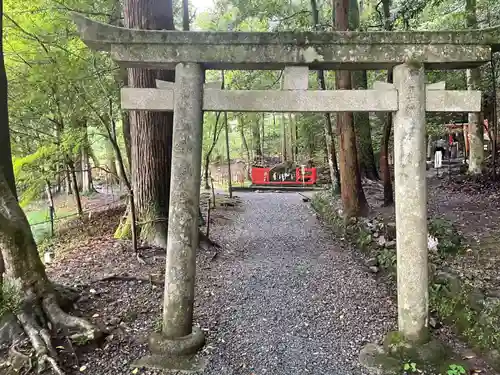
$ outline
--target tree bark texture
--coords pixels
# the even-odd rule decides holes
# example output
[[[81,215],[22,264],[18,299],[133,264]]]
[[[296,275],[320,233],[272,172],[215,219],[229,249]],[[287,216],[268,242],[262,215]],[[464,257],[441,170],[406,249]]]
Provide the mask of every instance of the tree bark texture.
[[[394,204],[392,179],[389,164],[389,147],[393,120],[392,113],[387,113],[386,116],[383,131],[379,163],[380,165],[380,169],[384,190],[384,205],[387,206]],[[382,0],[383,10],[383,18],[384,30],[391,31],[393,26],[390,17],[390,10],[391,0]],[[393,83],[393,72],[391,68],[387,74],[387,83]]]
[[[382,138],[380,156],[380,170],[384,188],[384,205],[387,206],[392,205],[394,202],[392,180],[391,173],[389,165],[389,148],[392,126],[393,118],[392,113],[387,113],[384,124]],[[393,82],[393,74],[392,70],[389,70],[387,80],[388,84]]]
[[[91,153],[90,148],[91,148],[88,136],[87,120],[83,124],[83,140],[81,146],[81,162],[82,178],[81,191],[84,193],[88,193],[94,190],[92,182],[92,170],[90,162],[90,155]]]
[[[130,115],[131,161],[132,188],[135,200],[138,219],[141,224],[141,238],[151,244],[161,247],[166,248],[167,244],[167,232],[169,199],[172,145],[173,113],[145,111],[132,111]],[[124,11],[125,27],[151,30],[160,29],[173,30],[174,26],[171,0],[127,0]],[[128,83],[130,87],[145,88],[156,88],[156,79],[167,81],[175,81],[175,75],[173,71],[158,71],[134,68],[128,70]]]
[[[343,205],[345,218],[363,216],[367,214],[369,209],[362,186],[357,157],[356,137],[355,132],[352,112],[337,113],[337,128],[339,139],[339,145],[341,188],[341,194]],[[335,23],[337,30],[348,30],[348,16],[349,0],[333,0],[335,19]],[[342,90],[350,90],[352,86],[351,83],[351,75],[349,71],[338,71],[336,74],[336,81],[337,89]]]
[[[4,126],[0,126],[0,160],[4,161],[5,165],[0,164],[0,174],[3,174],[7,184],[16,200],[17,196],[15,180],[12,164],[10,136],[9,130],[7,125]],[[0,63],[0,112],[6,121],[8,121],[8,115],[7,78],[4,60],[2,56]],[[2,35],[4,31],[0,30],[0,38]],[[2,49],[3,51],[3,44]]]
[[[337,156],[335,141],[330,113],[325,113],[324,134],[325,132],[325,154],[328,161],[333,193],[339,194],[341,189],[340,180],[340,175],[338,167]],[[311,0],[311,7],[313,22],[313,27],[316,29],[319,24],[319,12],[316,0]],[[318,70],[317,75],[319,86],[321,90],[326,90],[326,82],[323,70]],[[314,144],[313,142],[310,152],[310,158],[312,159]]]
[[[66,157],[68,168],[70,172],[71,180],[73,188],[73,190],[75,198],[75,203],[77,207],[77,211],[79,216],[83,216],[83,211],[81,201],[79,183],[78,185],[77,176],[73,160],[67,155]]]
[[[222,129],[222,125],[220,123],[221,112],[217,112],[212,136],[212,142],[209,149],[205,154],[204,171],[204,189],[210,189],[209,178],[209,170],[211,155],[216,145],[219,138],[220,133]]]
[[[100,335],[98,329],[83,319],[66,315],[58,305],[58,295],[47,277],[44,266],[41,260],[26,215],[17,202],[10,146],[3,145],[8,151],[1,149],[0,154],[0,269],[2,274],[0,281],[2,285],[8,282],[20,303],[12,312],[17,318],[11,323],[23,328],[34,349],[36,358],[32,363],[36,363],[39,371],[47,364],[53,369],[55,374],[63,374],[55,358],[57,352],[53,346],[48,321],[57,330],[64,333],[69,332],[74,333],[73,338],[95,339]],[[0,92],[6,95],[0,98],[3,111],[0,111],[2,118],[0,122],[0,139],[8,141],[10,137],[7,98],[7,79],[0,83]],[[3,46],[0,42],[0,76],[5,78],[5,66],[3,60]],[[0,10],[3,10],[3,4],[0,0]],[[0,19],[0,30],[4,27]]]
[[[371,133],[370,117],[368,112],[356,112],[354,115],[354,121],[356,130],[358,153],[359,162],[361,175],[362,175],[371,180],[377,180],[379,178],[374,156]],[[353,89],[366,90],[368,85],[367,72],[366,70],[364,71],[355,71],[351,73]]]
[[[254,157],[261,157],[262,155],[261,139],[260,128],[260,123],[259,119],[256,119],[256,121],[252,123],[252,135],[253,149]]]
[[[468,173],[476,175],[481,174],[484,160],[484,133],[482,117],[479,113],[469,113],[468,117],[470,142],[469,165]],[[466,0],[466,26],[473,29],[477,28],[477,9],[476,0]],[[468,90],[477,90],[480,88],[481,80],[481,74],[479,69],[468,69],[466,73],[467,79],[467,86]]]
[[[252,161],[251,159],[250,152],[246,138],[244,130],[244,125],[241,116],[238,121],[238,125],[242,142],[242,145],[244,153],[245,153],[248,165],[251,166]]]

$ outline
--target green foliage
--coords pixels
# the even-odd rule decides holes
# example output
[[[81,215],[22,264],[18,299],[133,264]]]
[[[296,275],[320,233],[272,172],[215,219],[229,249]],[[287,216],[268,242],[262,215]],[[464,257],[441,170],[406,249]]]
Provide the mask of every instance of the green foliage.
[[[408,362],[403,365],[403,369],[405,372],[414,373],[418,372],[416,363],[412,362]]]
[[[397,258],[396,253],[395,251],[390,249],[384,248],[377,254],[377,259],[379,263],[382,268],[394,273],[395,273],[396,269],[396,264]]]
[[[441,218],[431,218],[428,223],[428,228],[429,234],[437,239],[438,243],[437,247],[439,252],[442,256],[449,254],[455,254],[463,250],[464,242],[463,236],[461,235],[453,224],[453,223],[448,220]]]
[[[471,298],[474,294],[474,290],[465,283],[461,283],[459,293],[451,292],[449,288],[433,286],[430,290],[429,298],[431,308],[435,310],[443,321],[454,326],[457,331],[468,343],[468,344],[481,350],[489,350],[497,348],[500,343],[500,300],[493,298],[486,298],[479,303],[480,308],[471,304]]]
[[[14,314],[18,313],[22,303],[23,294],[20,280],[4,279],[2,285],[0,296],[0,318],[4,313],[10,312]]]
[[[447,375],[459,375],[466,374],[466,371],[463,366],[454,364],[450,364],[452,365],[449,365],[449,369],[447,371]]]

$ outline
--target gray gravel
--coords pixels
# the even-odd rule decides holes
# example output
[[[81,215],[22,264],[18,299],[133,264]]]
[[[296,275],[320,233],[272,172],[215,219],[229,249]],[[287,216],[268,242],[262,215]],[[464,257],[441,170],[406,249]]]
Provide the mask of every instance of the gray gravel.
[[[395,306],[386,287],[364,268],[354,251],[321,224],[308,204],[296,193],[237,193],[243,202],[242,207],[225,214],[231,220],[221,227],[214,227],[214,236],[224,245],[219,256],[199,273],[198,295],[195,313],[197,322],[206,330],[208,339],[206,349],[211,355],[205,374],[221,375],[226,374],[322,374],[367,374],[358,364],[357,360],[360,349],[366,342],[378,342],[387,331],[395,328]]]

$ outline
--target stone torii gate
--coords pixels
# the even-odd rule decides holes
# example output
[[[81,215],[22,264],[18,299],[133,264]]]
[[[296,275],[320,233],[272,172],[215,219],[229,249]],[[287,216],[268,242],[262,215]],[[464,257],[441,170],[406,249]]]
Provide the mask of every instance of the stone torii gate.
[[[191,32],[135,30],[116,27],[93,21],[78,14],[72,14],[82,39],[92,49],[110,52],[112,58],[123,67],[136,67],[156,69],[176,69],[176,83],[157,82],[157,88],[122,88],[122,108],[128,110],[174,111],[172,169],[163,319],[163,332],[150,340],[150,348],[155,354],[178,355],[193,353],[204,343],[202,331],[192,326],[201,162],[203,111],[272,112],[394,112],[394,146],[397,247],[398,329],[410,341],[418,341],[427,335],[428,305],[428,275],[425,146],[425,112],[480,112],[482,94],[478,91],[445,91],[443,83],[425,86],[425,69],[461,69],[474,68],[489,61],[493,51],[500,51],[500,28],[461,31],[417,32],[335,32],[328,33],[298,32],[265,33],[257,32]],[[308,91],[308,69],[341,70],[386,69],[394,68],[394,84],[377,83],[373,90]],[[253,90],[249,91],[221,90],[204,83],[204,69],[285,69],[284,91]]]

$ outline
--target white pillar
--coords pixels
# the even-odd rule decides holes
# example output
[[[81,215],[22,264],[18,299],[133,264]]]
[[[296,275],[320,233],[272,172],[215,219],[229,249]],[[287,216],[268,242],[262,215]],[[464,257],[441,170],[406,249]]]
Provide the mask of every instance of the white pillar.
[[[399,330],[409,341],[419,341],[427,338],[428,312],[428,271],[427,224],[427,192],[425,158],[426,154],[425,135],[425,102],[426,92],[424,82],[424,71],[423,66],[412,63],[400,65],[394,68],[394,84],[399,93],[399,108],[394,117],[394,153],[395,175],[395,194],[397,241],[397,278],[398,300],[398,322]]]

